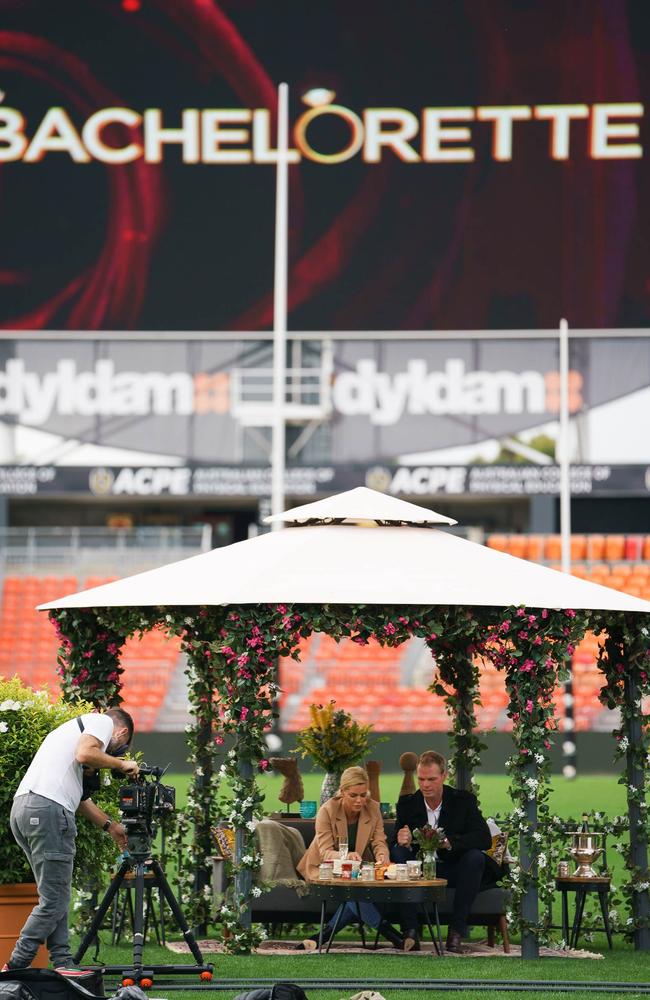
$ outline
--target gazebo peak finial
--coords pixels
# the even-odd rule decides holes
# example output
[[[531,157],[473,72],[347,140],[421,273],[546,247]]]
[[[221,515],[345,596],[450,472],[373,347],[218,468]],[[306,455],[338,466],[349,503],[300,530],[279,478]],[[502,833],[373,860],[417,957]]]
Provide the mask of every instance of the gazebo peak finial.
[[[365,487],[359,487],[320,500],[293,508],[277,515],[271,515],[265,518],[265,523],[282,522],[289,525],[339,524],[343,523],[372,526],[379,525],[392,525],[426,526],[438,524],[455,525],[455,520],[428,509]]]

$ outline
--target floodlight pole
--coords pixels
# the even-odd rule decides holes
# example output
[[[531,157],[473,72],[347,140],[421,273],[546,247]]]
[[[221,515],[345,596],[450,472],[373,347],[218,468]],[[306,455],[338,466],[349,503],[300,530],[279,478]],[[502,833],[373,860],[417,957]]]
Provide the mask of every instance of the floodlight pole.
[[[559,436],[560,454],[559,458],[560,472],[560,522],[561,544],[561,567],[563,573],[571,573],[571,554],[570,547],[571,525],[571,503],[569,461],[569,400],[568,381],[569,371],[568,348],[568,324],[566,319],[561,319],[559,330],[559,369],[560,391]]]
[[[273,515],[281,514],[285,506],[284,488],[285,470],[285,416],[287,313],[288,219],[288,84],[280,83],[278,89],[277,124],[277,155],[275,224],[274,291],[273,397],[273,410],[271,464],[271,506]],[[280,521],[272,523],[273,531],[283,527]]]
[[[561,319],[559,329],[559,369],[560,391],[559,427],[560,501],[561,564],[562,572],[569,574],[571,570],[571,512],[569,414],[569,342],[568,323],[566,319]],[[572,668],[570,661],[568,665],[569,675],[563,686],[565,706],[563,756],[563,775],[569,779],[576,777],[577,765]]]

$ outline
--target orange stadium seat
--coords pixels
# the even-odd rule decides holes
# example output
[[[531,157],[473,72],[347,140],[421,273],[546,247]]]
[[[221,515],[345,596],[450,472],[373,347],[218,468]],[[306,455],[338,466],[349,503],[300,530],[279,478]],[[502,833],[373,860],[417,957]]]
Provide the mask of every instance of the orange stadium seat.
[[[605,540],[603,535],[597,534],[591,534],[587,536],[587,549],[586,558],[590,561],[602,561],[605,556]]]
[[[625,536],[621,535],[607,535],[605,538],[605,559],[610,562],[623,560],[625,556]]]
[[[543,537],[539,535],[528,535],[528,546],[526,558],[531,561],[540,561],[543,557]]]
[[[508,539],[506,535],[496,534],[490,534],[487,539],[487,546],[496,550],[504,552],[508,551]]]
[[[545,560],[561,560],[561,539],[560,535],[550,535],[545,538],[544,553]]]
[[[585,535],[576,534],[571,536],[570,541],[570,551],[572,561],[580,561],[586,559],[587,545],[587,540]]]
[[[506,551],[510,554],[519,558],[527,558],[528,548],[528,541],[527,536],[518,534],[512,534],[508,536],[507,547]]]

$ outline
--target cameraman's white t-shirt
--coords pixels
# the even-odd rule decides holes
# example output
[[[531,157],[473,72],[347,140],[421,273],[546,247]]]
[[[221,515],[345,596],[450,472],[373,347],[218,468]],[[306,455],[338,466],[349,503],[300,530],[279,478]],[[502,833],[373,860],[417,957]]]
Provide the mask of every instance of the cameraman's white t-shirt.
[[[16,792],[15,797],[33,792],[58,803],[71,812],[76,812],[82,796],[82,766],[76,759],[77,746],[82,735],[77,720],[73,719],[61,725],[47,735],[35,755]],[[90,713],[80,716],[84,726],[83,734],[92,736],[100,740],[104,753],[113,735],[113,721],[108,715]]]

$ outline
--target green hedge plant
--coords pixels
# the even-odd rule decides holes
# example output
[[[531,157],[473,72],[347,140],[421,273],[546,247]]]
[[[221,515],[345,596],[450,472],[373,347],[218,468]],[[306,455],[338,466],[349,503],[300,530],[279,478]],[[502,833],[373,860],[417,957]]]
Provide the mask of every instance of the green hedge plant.
[[[47,734],[63,723],[84,713],[94,711],[92,704],[80,700],[70,705],[59,699],[52,701],[46,690],[35,691],[21,683],[18,677],[7,679],[0,677],[0,830],[0,884],[31,882],[33,877],[25,856],[10,832],[10,813],[15,792],[34,755]],[[115,843],[100,830],[82,818],[77,816],[78,831],[74,881],[76,889],[87,889],[89,871],[103,881],[118,855]],[[118,819],[117,792],[120,783],[111,779],[110,772],[102,772],[102,784],[99,792],[93,794],[93,800],[111,816]]]

